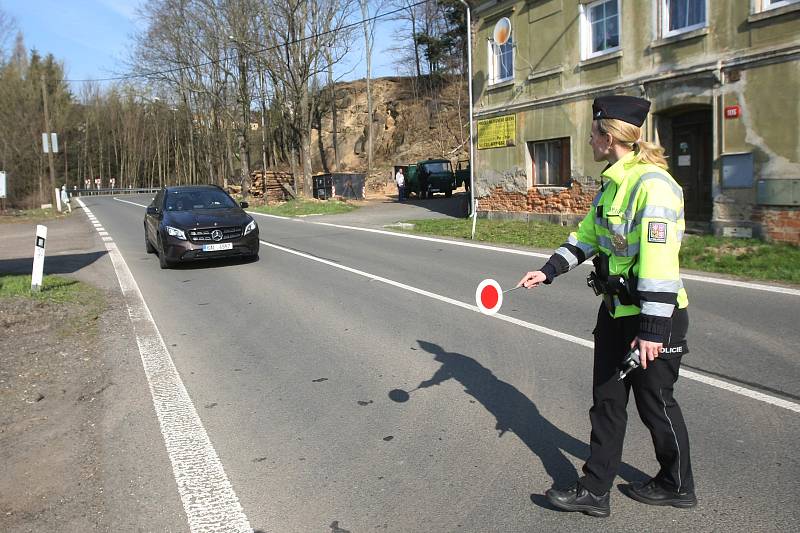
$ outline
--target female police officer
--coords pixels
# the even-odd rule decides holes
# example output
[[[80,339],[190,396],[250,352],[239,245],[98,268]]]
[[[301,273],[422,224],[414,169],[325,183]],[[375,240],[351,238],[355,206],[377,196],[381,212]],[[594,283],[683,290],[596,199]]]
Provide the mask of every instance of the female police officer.
[[[578,228],[539,271],[527,273],[518,284],[530,289],[551,281],[594,255],[595,272],[590,276],[594,290],[603,296],[594,333],[593,404],[590,410],[591,431],[589,456],[583,468],[584,475],[572,487],[563,490],[552,488],[545,495],[556,508],[599,516],[610,515],[609,492],[621,460],[627,417],[626,407],[631,387],[640,417],[651,433],[660,470],[649,482],[620,487],[627,495],[643,503],[688,508],[696,505],[690,460],[688,434],[680,408],[673,397],[673,386],[677,379],[682,355],[688,351],[685,338],[688,327],[687,296],[679,276],[678,254],[685,226],[682,189],[668,173],[663,148],[641,140],[641,129],[650,107],[649,101],[629,96],[608,96],[595,99],[590,143],[595,160],[609,163],[602,173],[604,184]],[[619,380],[618,367],[631,348],[638,348],[641,367]]]

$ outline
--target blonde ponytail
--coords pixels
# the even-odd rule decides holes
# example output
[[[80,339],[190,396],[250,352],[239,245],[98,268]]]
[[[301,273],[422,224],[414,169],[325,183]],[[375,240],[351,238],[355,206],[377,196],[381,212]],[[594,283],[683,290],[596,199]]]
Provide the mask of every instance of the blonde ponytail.
[[[636,155],[634,159],[638,162],[653,164],[665,170],[668,170],[668,164],[664,155],[665,149],[657,144],[641,140],[634,143],[633,148]]]
[[[600,119],[598,126],[600,133],[609,133],[616,142],[627,146],[634,151],[636,162],[652,164],[666,170],[668,169],[668,164],[664,155],[665,149],[657,144],[641,140],[641,128],[629,123],[616,119]]]

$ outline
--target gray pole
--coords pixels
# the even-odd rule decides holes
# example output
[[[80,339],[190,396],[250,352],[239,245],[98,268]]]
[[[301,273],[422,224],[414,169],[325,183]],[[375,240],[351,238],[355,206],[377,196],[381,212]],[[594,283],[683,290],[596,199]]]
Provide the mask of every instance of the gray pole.
[[[471,10],[469,6],[465,0],[459,0],[465,7],[466,11],[468,51],[468,75],[469,105],[470,144],[470,213],[473,218],[476,217],[475,206],[475,189],[474,172],[475,168],[474,147],[475,138],[474,133],[473,106],[473,91],[472,68]],[[475,233],[473,223],[472,240]]]

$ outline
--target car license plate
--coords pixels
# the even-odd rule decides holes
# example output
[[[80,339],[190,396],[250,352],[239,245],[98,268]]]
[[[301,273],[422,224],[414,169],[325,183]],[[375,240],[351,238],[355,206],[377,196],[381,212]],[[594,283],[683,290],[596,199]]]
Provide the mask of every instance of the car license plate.
[[[213,251],[232,250],[232,243],[219,243],[217,244],[209,244],[203,245],[202,249],[204,252]]]

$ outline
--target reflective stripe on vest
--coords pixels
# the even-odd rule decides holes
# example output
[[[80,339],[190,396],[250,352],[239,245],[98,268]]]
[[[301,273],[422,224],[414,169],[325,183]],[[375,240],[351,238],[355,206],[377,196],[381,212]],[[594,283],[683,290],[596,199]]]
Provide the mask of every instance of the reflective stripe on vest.
[[[625,179],[607,182],[592,202],[592,207],[576,233],[570,235],[569,243],[581,249],[588,256],[594,253],[596,247],[609,257],[609,275],[637,276],[637,289],[642,292],[669,293],[676,294],[679,308],[687,307],[688,299],[677,269],[677,255],[685,230],[682,189],[669,175],[652,165],[626,162],[625,167]],[[644,300],[641,309],[634,305],[623,305],[616,299],[615,318],[642,313],[652,316],[669,317],[675,309],[675,305]],[[572,268],[578,259],[564,247],[555,252],[565,258]],[[651,241],[649,231],[667,231],[666,237],[655,235]],[[653,229],[652,223],[665,224]],[[578,236],[584,237],[587,242],[579,240]]]

